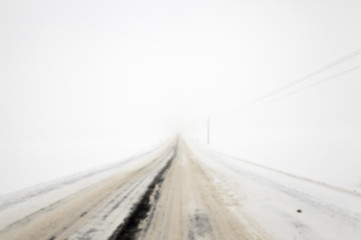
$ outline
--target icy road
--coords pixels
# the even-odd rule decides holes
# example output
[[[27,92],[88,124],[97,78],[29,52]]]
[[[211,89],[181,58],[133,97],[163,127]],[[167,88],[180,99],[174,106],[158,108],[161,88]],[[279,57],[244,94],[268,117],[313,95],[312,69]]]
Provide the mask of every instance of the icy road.
[[[222,239],[264,239],[285,240],[297,239],[332,240],[361,240],[361,195],[355,193],[273,170],[215,152],[205,147],[194,143],[188,145],[182,140],[174,141],[142,156],[85,174],[74,176],[7,196],[0,203],[0,240],[53,239]]]

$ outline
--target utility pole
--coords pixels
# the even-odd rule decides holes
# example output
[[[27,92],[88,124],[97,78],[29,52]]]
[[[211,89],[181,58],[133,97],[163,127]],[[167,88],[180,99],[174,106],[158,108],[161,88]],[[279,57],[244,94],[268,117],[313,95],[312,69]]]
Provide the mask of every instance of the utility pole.
[[[209,146],[210,143],[210,119],[208,116],[207,121],[207,142]]]

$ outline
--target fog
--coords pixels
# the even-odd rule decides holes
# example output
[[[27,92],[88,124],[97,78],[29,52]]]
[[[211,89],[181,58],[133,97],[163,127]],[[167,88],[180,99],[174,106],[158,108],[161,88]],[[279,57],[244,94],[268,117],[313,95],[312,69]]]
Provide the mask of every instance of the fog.
[[[361,176],[354,170],[360,168],[361,150],[361,113],[360,109],[361,69],[331,77],[361,64],[361,55],[356,56],[314,76],[273,97],[278,99],[272,102],[265,101],[252,105],[245,110],[239,108],[252,101],[303,77],[361,48],[361,1],[312,1],[230,1],[187,1],[18,1],[2,0],[0,4],[0,67],[0,194],[15,191],[28,186],[125,158],[150,149],[178,131],[182,131],[205,143],[206,137],[206,119],[211,118],[211,146],[268,166],[338,185],[350,184],[351,189],[360,191]],[[331,78],[313,87],[307,87],[327,78]]]

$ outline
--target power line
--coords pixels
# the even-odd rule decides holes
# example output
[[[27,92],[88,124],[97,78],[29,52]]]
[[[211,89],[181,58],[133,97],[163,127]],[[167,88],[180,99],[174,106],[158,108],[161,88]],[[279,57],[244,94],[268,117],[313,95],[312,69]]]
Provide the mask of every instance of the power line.
[[[296,94],[300,92],[316,86],[326,82],[330,80],[334,79],[345,74],[352,72],[361,68],[361,65],[357,65],[359,66],[354,67],[342,72],[329,77],[316,82],[307,86],[298,89],[288,93],[275,98],[269,100],[257,106],[263,106],[279,100],[283,98],[288,97],[292,95]],[[243,111],[241,111],[241,113],[247,111],[245,110]]]
[[[277,94],[298,84],[327,70],[343,63],[361,54],[361,49],[358,49],[354,51],[318,69],[306,75],[301,78],[294,81],[285,85],[266,94],[251,101],[246,104],[242,105],[224,113],[222,114],[230,113],[236,111],[243,110],[258,103],[271,97]],[[218,116],[221,114],[217,114]]]

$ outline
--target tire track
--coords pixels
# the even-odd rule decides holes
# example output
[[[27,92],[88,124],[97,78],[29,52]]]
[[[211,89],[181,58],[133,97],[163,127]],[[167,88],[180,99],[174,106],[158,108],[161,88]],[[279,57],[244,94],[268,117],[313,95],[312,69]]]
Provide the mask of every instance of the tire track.
[[[113,240],[130,239],[128,240],[136,239],[138,234],[142,229],[140,226],[143,220],[150,216],[150,219],[152,219],[152,212],[150,215],[149,213],[152,208],[152,205],[156,204],[159,198],[159,192],[162,186],[164,179],[164,175],[169,168],[170,168],[173,161],[176,156],[173,156],[161,170],[154,179],[148,187],[146,191],[141,198],[139,202],[135,204],[132,211],[129,216],[125,219],[123,223],[119,225],[116,231],[112,235],[108,240]],[[145,228],[147,230],[149,226],[148,224]]]

